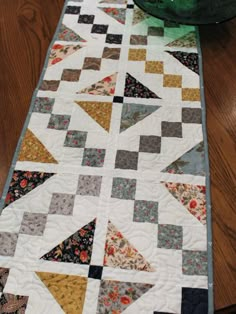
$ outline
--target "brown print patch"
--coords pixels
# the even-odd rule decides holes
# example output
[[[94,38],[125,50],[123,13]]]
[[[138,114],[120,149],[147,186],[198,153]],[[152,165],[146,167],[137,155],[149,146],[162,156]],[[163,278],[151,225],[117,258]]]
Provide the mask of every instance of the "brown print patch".
[[[86,57],[84,60],[83,69],[90,70],[95,70],[99,71],[100,69],[101,64],[101,60],[100,58]]]
[[[129,53],[128,60],[131,61],[145,61],[146,59],[146,49],[129,49]]]
[[[67,81],[74,82],[79,81],[80,76],[81,72],[81,70],[75,69],[64,69],[62,73],[61,80],[63,81]]]
[[[113,48],[105,47],[103,51],[103,52],[102,58],[108,59],[119,60],[120,56],[120,48]]]

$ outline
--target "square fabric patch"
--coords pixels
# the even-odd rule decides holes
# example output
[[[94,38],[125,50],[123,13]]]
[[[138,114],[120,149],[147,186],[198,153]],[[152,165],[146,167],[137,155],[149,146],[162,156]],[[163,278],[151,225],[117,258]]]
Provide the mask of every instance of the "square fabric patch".
[[[182,100],[185,101],[200,101],[200,89],[198,88],[182,88]]]
[[[63,115],[51,114],[49,122],[47,128],[51,129],[62,130],[67,130],[70,122],[70,116],[68,115]]]
[[[67,81],[74,82],[79,81],[80,76],[81,72],[81,70],[73,69],[64,69],[62,73],[61,80],[63,81]]]
[[[77,6],[67,6],[66,9],[65,14],[74,14],[76,15],[80,13],[80,11],[81,7]]]
[[[93,24],[95,16],[93,15],[80,15],[78,21],[78,23],[83,24]]]
[[[142,200],[135,200],[134,205],[133,221],[138,222],[146,222],[158,224],[158,202]]]
[[[58,80],[43,80],[39,88],[39,90],[48,91],[57,91],[58,87],[59,87],[60,81]]]
[[[113,178],[112,192],[111,197],[113,198],[134,200],[135,199],[136,187],[136,179],[131,179],[116,177],[117,178]]]
[[[0,255],[5,256],[14,256],[15,251],[18,237],[18,234],[14,233],[6,232],[0,232]]]
[[[49,209],[49,214],[66,215],[72,215],[73,211],[75,195],[70,194],[58,193],[53,193]]]
[[[162,61],[146,61],[145,66],[145,72],[148,73],[163,74],[164,72],[164,65]]]
[[[206,289],[182,287],[182,292],[181,313],[182,314],[187,314],[191,313],[198,314],[204,314],[208,313],[208,290]]]
[[[34,105],[33,112],[46,113],[51,113],[53,108],[54,102],[55,104],[55,100],[54,98],[44,97],[36,97],[34,103]]]
[[[86,70],[95,70],[99,71],[100,69],[101,64],[101,60],[100,58],[86,57],[84,60],[83,69]]]
[[[119,60],[120,56],[120,48],[114,48],[104,47],[102,58],[108,59]]]
[[[115,168],[126,169],[130,169],[137,170],[138,162],[138,152],[132,152],[124,150],[118,150],[116,155]]]
[[[161,224],[162,225],[158,225],[158,248],[161,248],[178,250],[182,249],[183,235],[182,227],[180,226],[173,225]]]
[[[202,112],[201,108],[182,108],[182,122],[185,123],[192,123],[201,124],[202,120]]]
[[[100,280],[102,277],[103,267],[101,266],[90,265],[89,270],[88,277],[91,278]]]
[[[47,215],[45,214],[39,213],[35,213],[25,212],[23,216],[23,218],[20,229],[20,233],[23,234],[33,235],[38,236],[42,236],[44,232],[47,220]]]
[[[146,59],[146,49],[129,49],[129,53],[128,58],[129,61],[145,61]]]
[[[133,45],[147,45],[147,36],[139,35],[131,35],[130,38],[130,44]]]
[[[102,34],[106,34],[108,29],[108,25],[98,24],[94,24],[92,27],[91,33]]]
[[[150,26],[152,27],[148,27],[148,36],[156,36],[163,37],[164,35],[164,28],[162,27],[156,27]]]
[[[205,251],[196,251],[184,250],[182,253],[182,270],[184,275],[189,275],[193,276],[194,275],[198,275],[207,276],[207,252]]]
[[[163,83],[163,87],[177,88],[181,88],[182,86],[182,76],[180,75],[176,75],[164,74]]]
[[[161,137],[157,136],[140,136],[139,152],[154,153],[160,153],[161,151]]]
[[[162,132],[162,136],[165,137],[173,137],[182,138],[182,123],[180,122],[170,122],[162,121],[161,128]]]
[[[79,178],[78,186],[77,190],[77,194],[81,195],[98,196],[100,195],[101,184],[102,182],[102,177],[100,176],[82,175],[80,175]]]
[[[86,148],[85,148],[84,151],[84,153],[82,163],[83,166],[96,167],[103,167],[105,156],[105,149]]]
[[[107,34],[106,39],[106,43],[115,44],[121,44],[122,42],[122,35],[114,34]]]
[[[85,146],[86,141],[87,137],[87,132],[80,131],[74,130],[69,130],[67,132],[64,144],[65,147],[71,147],[80,148],[84,148]]]

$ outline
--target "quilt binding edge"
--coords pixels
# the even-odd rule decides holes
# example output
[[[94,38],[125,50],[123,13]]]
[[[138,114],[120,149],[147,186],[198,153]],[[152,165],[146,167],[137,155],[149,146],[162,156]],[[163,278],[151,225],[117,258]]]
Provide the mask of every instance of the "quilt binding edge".
[[[202,118],[202,126],[204,141],[205,164],[206,174],[206,193],[207,215],[207,245],[208,267],[208,314],[214,314],[214,304],[213,281],[213,265],[212,242],[212,220],[211,203],[210,180],[210,168],[209,164],[208,143],[207,134],[206,111],[206,106],[204,88],[203,68],[202,53],[200,42],[199,26],[196,26],[197,47],[199,59],[199,72],[201,100]],[[36,97],[46,71],[51,49],[55,41],[56,41],[65,12],[68,2],[73,0],[65,0],[65,1],[54,35],[49,45],[44,63],[38,83],[33,93],[29,109],[21,132],[11,164],[0,202],[0,217],[2,212],[5,200],[10,184],[13,172],[15,168],[22,142],[31,117],[33,111],[34,103]]]

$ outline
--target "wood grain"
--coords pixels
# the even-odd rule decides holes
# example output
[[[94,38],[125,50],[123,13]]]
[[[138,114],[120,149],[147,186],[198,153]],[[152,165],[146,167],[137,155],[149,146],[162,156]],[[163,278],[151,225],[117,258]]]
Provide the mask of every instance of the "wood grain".
[[[215,309],[220,309],[231,306],[224,310],[217,311],[217,313],[236,313],[236,301],[236,208],[236,87],[236,19],[223,24],[214,26],[202,26],[200,30],[204,61],[204,74],[207,109],[207,124],[211,172],[211,184],[213,223],[214,275]],[[37,84],[43,65],[47,50],[56,28],[63,5],[65,0],[52,0],[48,1],[34,0],[0,0],[0,58],[1,62],[0,89],[1,108],[0,113],[1,124],[0,133],[0,191],[2,191],[16,146],[29,106],[32,94]]]

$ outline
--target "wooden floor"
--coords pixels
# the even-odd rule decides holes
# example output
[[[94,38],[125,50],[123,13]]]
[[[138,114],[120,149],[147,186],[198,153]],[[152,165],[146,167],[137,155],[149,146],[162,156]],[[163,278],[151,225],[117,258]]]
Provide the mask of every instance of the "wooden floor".
[[[236,297],[236,163],[236,19],[217,26],[205,26],[200,28],[201,39],[204,59],[204,74],[207,109],[207,123],[211,171],[211,182],[213,225],[214,269],[214,290],[215,306],[216,310],[231,306],[224,311],[218,313],[236,313]],[[31,97],[39,78],[47,50],[55,30],[65,0],[52,0],[48,1],[36,0],[0,0],[0,100],[1,104],[0,117],[1,124],[0,131],[0,191],[2,191],[16,146],[28,109]]]

